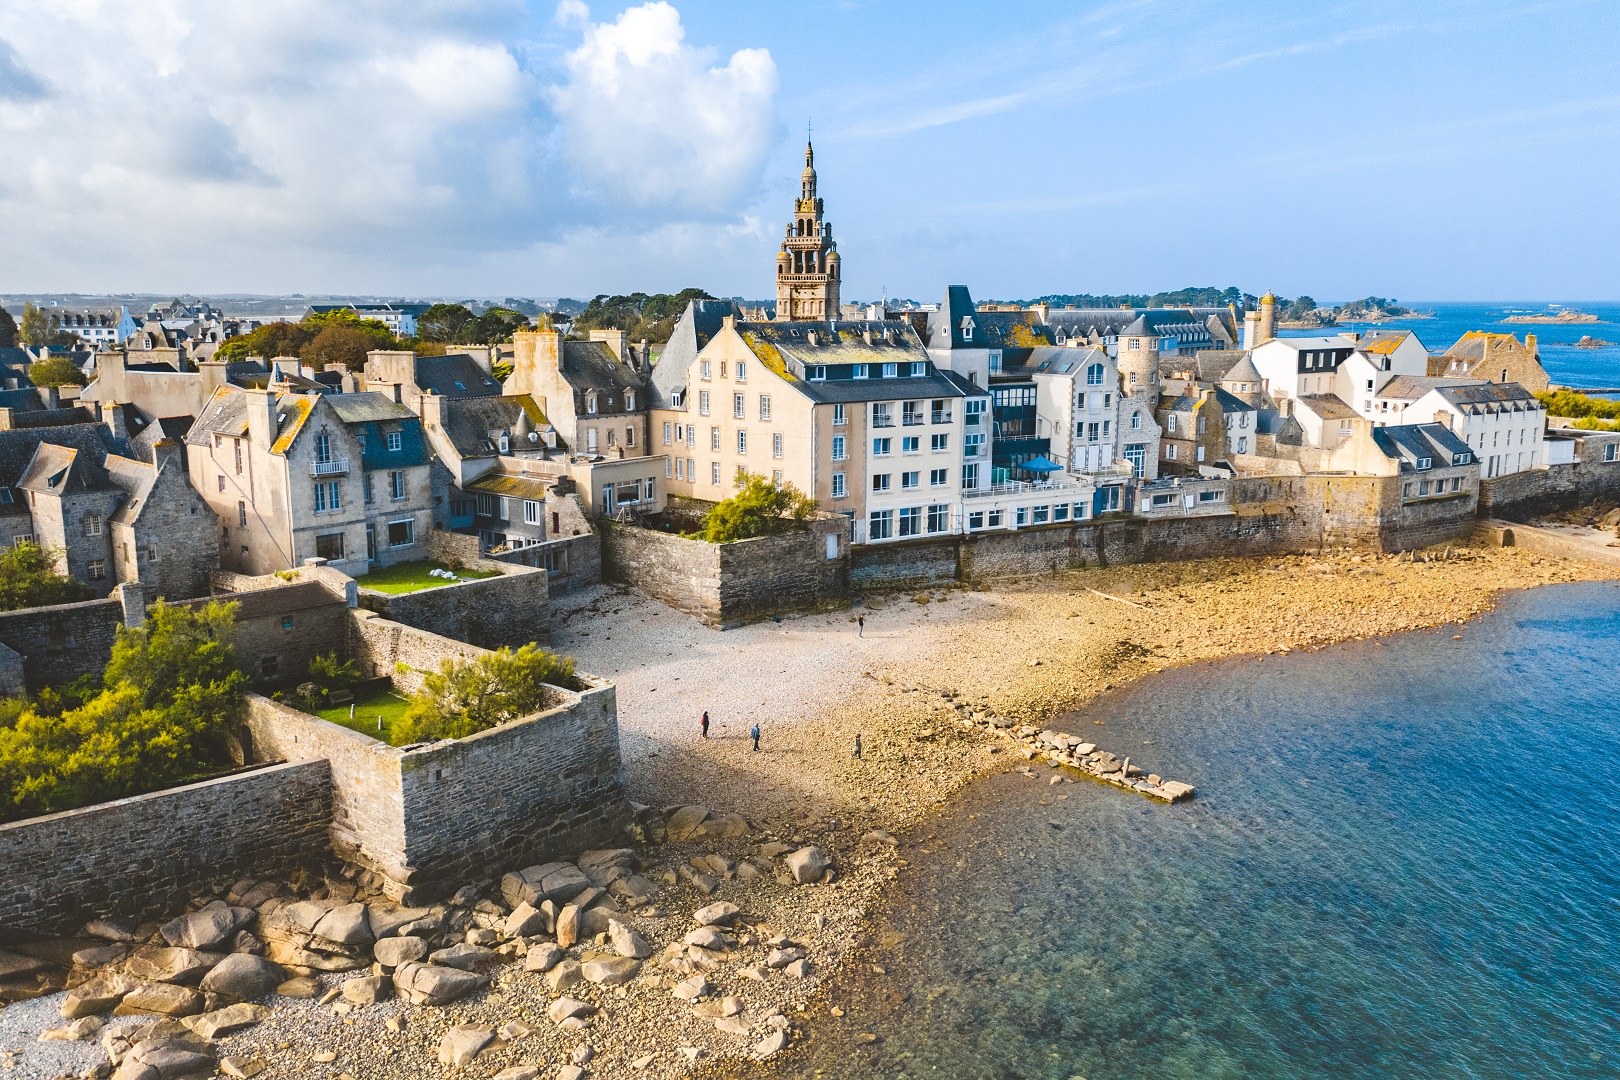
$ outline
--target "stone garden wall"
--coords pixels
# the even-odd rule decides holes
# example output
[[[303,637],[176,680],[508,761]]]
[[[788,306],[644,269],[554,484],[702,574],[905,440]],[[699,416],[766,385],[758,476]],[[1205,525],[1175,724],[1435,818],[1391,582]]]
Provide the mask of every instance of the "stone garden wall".
[[[498,571],[499,576],[443,585],[404,594],[391,594],[365,588],[363,578],[359,579],[359,605],[388,619],[449,638],[491,648],[549,641],[549,596],[547,574],[542,570],[485,559],[462,562],[471,569]]]
[[[356,661],[364,678],[390,678],[398,691],[409,695],[421,686],[422,674],[438,670],[444,659],[467,660],[487,651],[477,646],[385,619],[370,610],[358,609],[347,613],[347,657]]]
[[[86,674],[100,674],[109,659],[118,628],[131,618],[137,626],[144,616],[143,589],[138,585],[119,586],[108,598],[71,604],[24,609],[0,613],[0,643],[21,657],[22,680],[28,692],[34,693],[44,688],[68,683]]]
[[[241,875],[264,876],[286,872],[295,864],[327,858],[327,827],[331,817],[332,782],[325,760],[306,760],[240,772],[207,781],[0,826],[0,939],[17,932],[56,933],[71,931],[92,917],[116,914],[141,917],[172,912],[185,907],[191,887],[210,878]]]

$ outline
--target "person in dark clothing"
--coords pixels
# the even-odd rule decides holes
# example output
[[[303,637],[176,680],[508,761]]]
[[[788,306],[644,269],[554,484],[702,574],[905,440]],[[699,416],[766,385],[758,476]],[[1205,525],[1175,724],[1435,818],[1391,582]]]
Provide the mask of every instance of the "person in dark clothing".
[[[761,735],[760,725],[756,722],[752,727],[750,731],[750,735],[753,741],[753,751],[760,751],[759,743]]]
[[[858,732],[854,740],[853,757],[856,759],[863,759],[863,745],[861,736]]]
[[[864,637],[864,615],[858,617],[857,621],[858,627],[858,637]]]
[[[708,736],[709,724],[710,726],[709,714],[705,710],[700,720],[700,725],[701,737],[706,739]]]

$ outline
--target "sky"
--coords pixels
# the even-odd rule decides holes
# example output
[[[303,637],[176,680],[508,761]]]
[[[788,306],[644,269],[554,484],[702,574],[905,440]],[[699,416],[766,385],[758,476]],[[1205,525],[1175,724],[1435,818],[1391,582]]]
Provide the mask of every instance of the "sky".
[[[590,5],[576,0],[0,0],[0,292],[351,293],[411,296],[571,296],[702,287],[717,295],[771,296],[775,254],[798,186],[807,123],[813,130],[821,190],[843,261],[843,299],[938,299],[950,283],[968,284],[978,299],[1232,286],[1327,301],[1374,295],[1410,300],[1620,300],[1620,5],[1611,0],[1069,0],[1062,2],[683,0]]]

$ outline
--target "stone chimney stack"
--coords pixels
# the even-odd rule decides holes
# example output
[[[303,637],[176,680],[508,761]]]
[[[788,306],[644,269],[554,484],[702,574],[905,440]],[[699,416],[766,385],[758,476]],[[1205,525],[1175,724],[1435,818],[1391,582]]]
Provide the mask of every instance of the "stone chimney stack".
[[[129,435],[123,409],[117,404],[105,401],[101,403],[100,412],[101,419],[115,438],[125,438]]]
[[[622,362],[626,360],[625,346],[626,332],[618,329],[602,329],[598,330],[591,330],[589,337],[592,342],[601,342],[607,345],[610,351]]]
[[[243,391],[245,397],[249,439],[252,445],[267,451],[275,442],[278,434],[277,413],[277,396],[273,391],[266,389],[247,389]]]

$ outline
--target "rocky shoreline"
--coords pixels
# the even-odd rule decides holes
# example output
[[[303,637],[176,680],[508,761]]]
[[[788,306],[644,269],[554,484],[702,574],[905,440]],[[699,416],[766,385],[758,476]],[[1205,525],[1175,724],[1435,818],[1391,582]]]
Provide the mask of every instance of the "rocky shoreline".
[[[336,867],[289,882],[222,882],[200,891],[168,937],[169,924],[117,928],[136,940],[83,939],[0,956],[0,982],[28,967],[76,988],[117,972],[138,980],[107,1008],[138,1012],[37,1042],[39,1034],[87,1020],[62,1014],[62,993],[0,1009],[0,1068],[19,1078],[109,1074],[115,1049],[124,1079],[161,1080],[164,1068],[135,1053],[137,1031],[159,1052],[208,1054],[209,1065],[270,1077],[526,1077],[791,1075],[794,1047],[836,1003],[828,984],[870,944],[871,920],[906,858],[898,840],[977,775],[1044,761],[1047,784],[1093,778],[1158,798],[1180,790],[1099,748],[1106,731],[1082,739],[1051,729],[1051,719],[1134,680],[1176,664],[1243,654],[1266,654],[1466,620],[1490,608],[1500,590],[1618,576],[1614,570],[1479,546],[1394,557],[1347,551],[1260,560],[1213,560],[1082,572],[1013,593],[940,589],[871,599],[863,637],[844,612],[715,634],[636,596],[603,589],[561,627],[559,646],[619,683],[627,787],[633,797],[669,808],[639,811],[635,848],[585,854],[571,866],[504,868],[423,912],[388,906],[360,873]],[[228,956],[278,963],[289,978],[253,998],[203,984]],[[740,737],[695,738],[687,715],[702,707],[737,730],[762,717],[767,734],[762,754]],[[216,943],[182,927],[229,929]],[[698,794],[715,810],[680,808]],[[857,732],[867,745],[860,759],[849,750]]]

